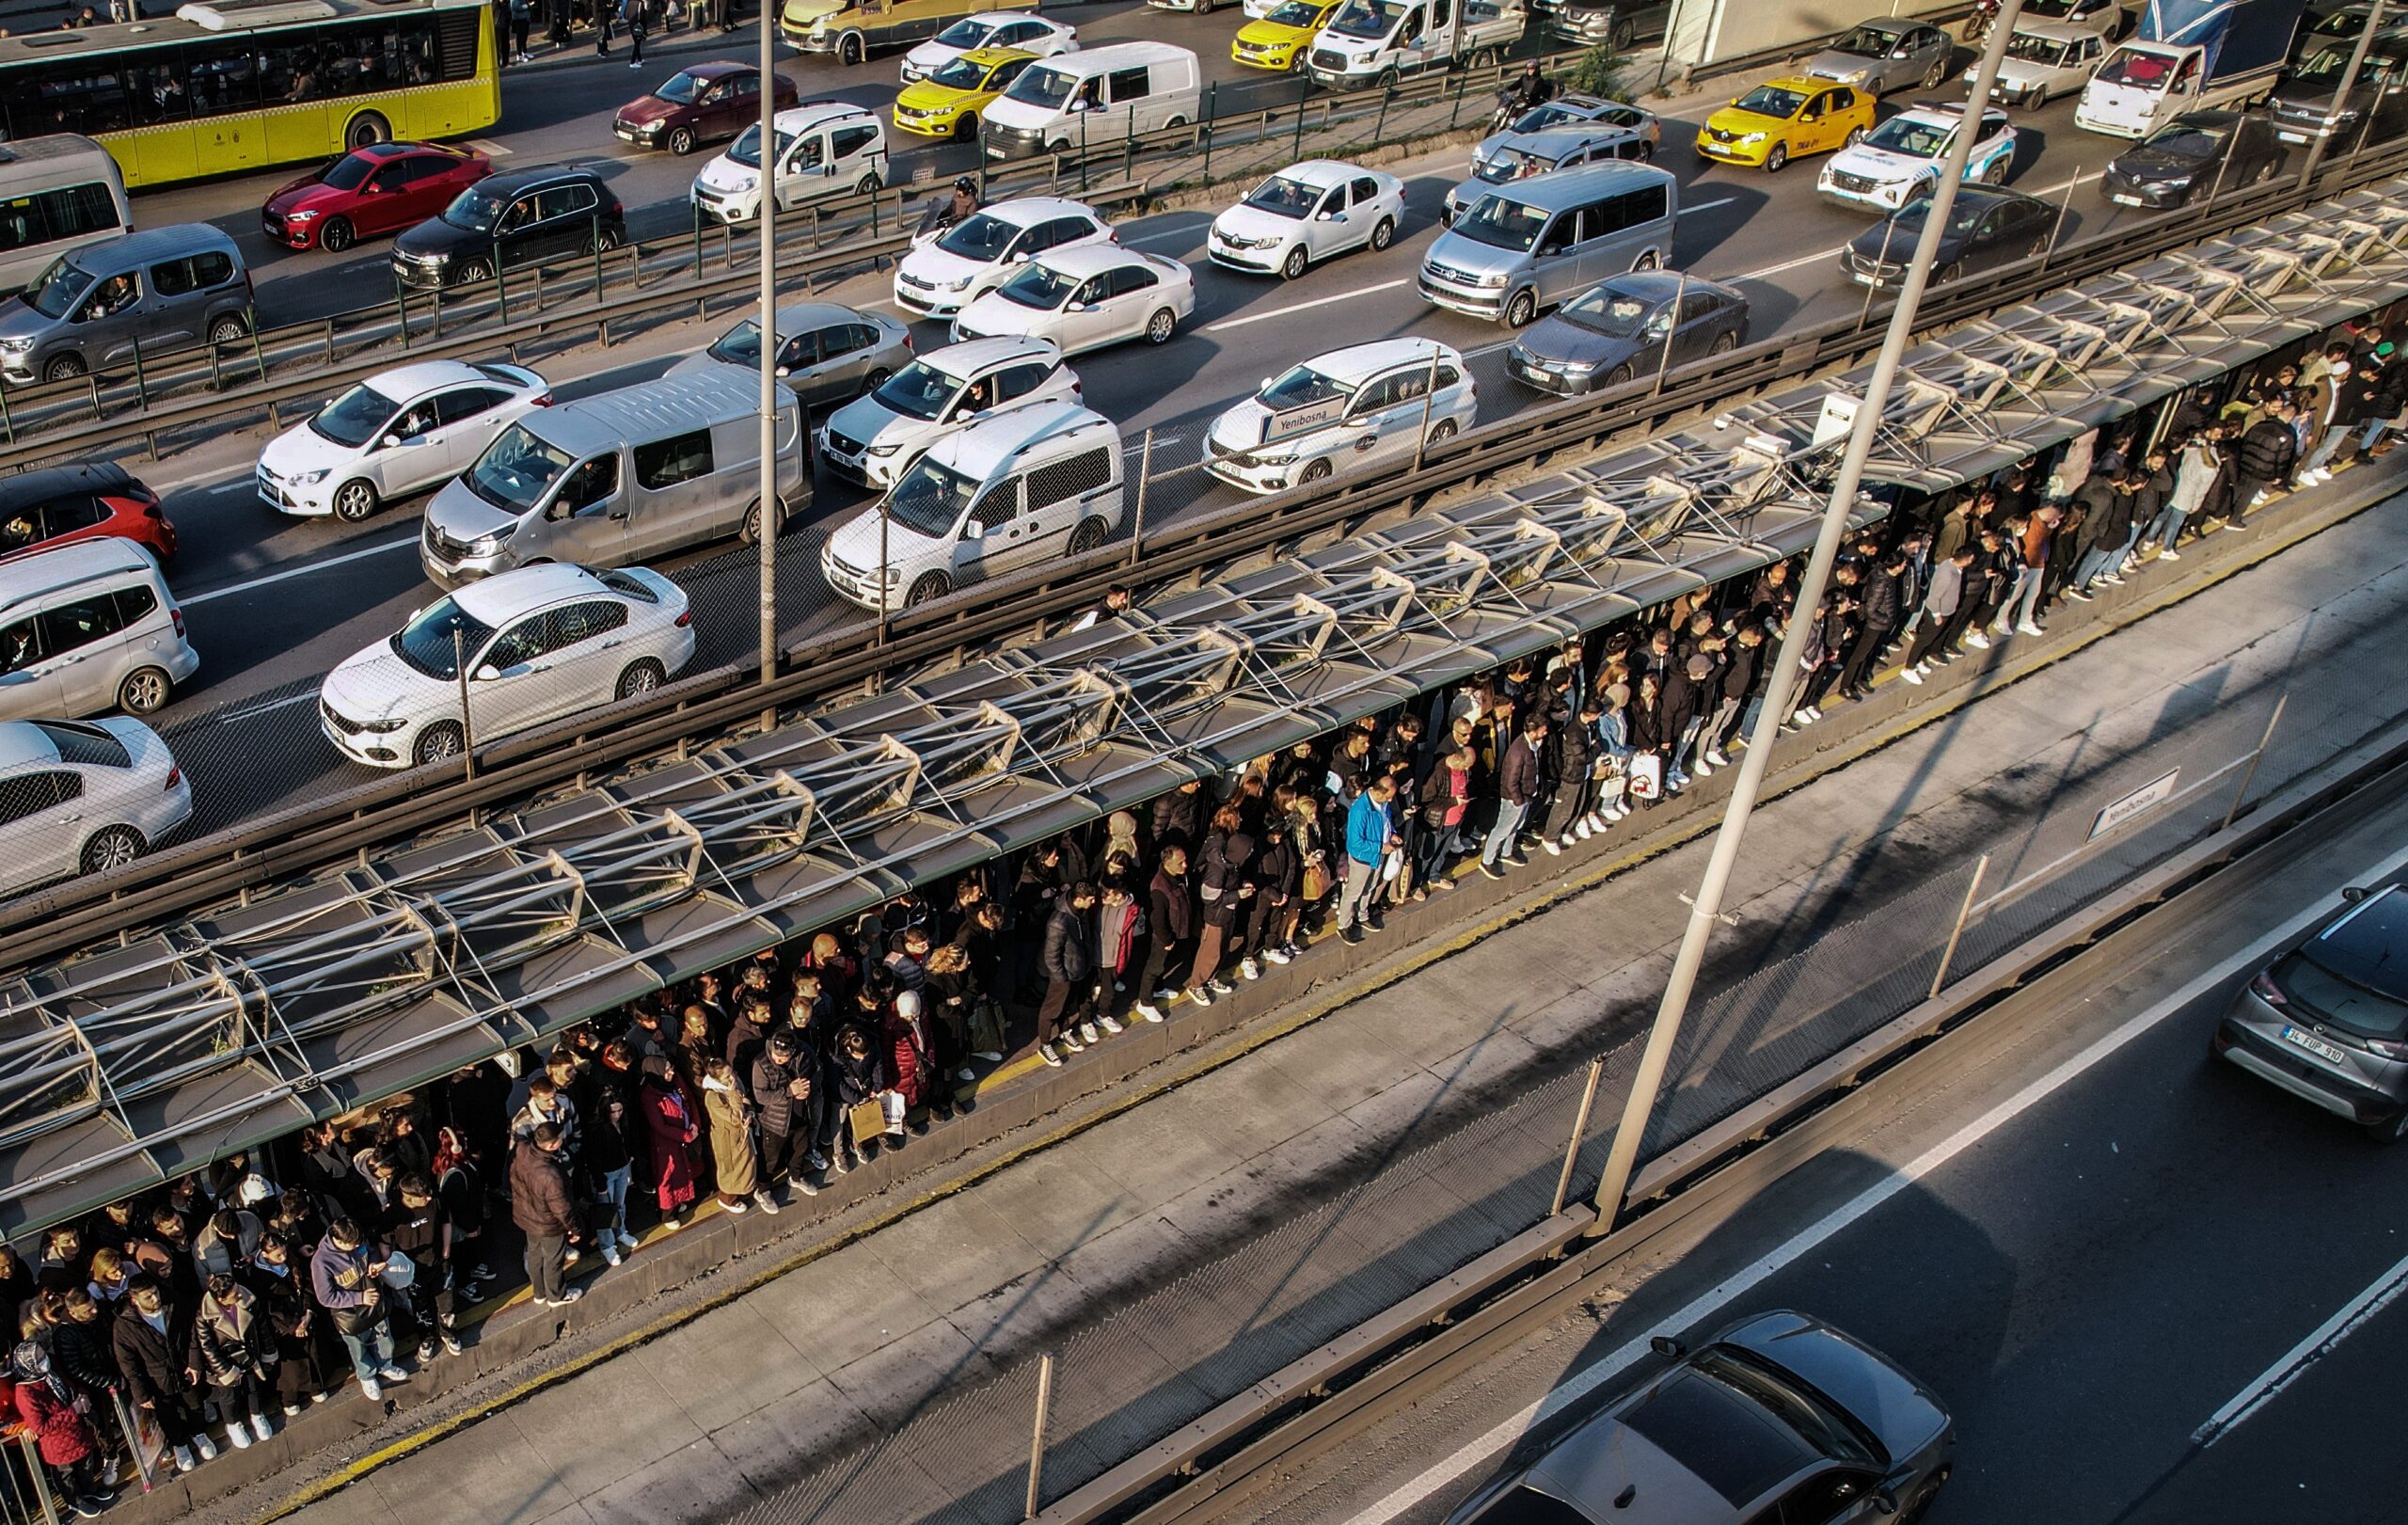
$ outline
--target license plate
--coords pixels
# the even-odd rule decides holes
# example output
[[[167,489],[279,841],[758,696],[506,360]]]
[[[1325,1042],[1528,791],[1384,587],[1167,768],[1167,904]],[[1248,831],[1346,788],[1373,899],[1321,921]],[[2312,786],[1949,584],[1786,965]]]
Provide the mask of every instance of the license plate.
[[[2348,1055],[2339,1047],[2287,1025],[2281,1030],[2284,1040],[2337,1065],[2347,1065]]]
[[[2145,204],[2141,198],[2124,193],[2110,193],[2110,199],[2117,204],[2137,207]]]

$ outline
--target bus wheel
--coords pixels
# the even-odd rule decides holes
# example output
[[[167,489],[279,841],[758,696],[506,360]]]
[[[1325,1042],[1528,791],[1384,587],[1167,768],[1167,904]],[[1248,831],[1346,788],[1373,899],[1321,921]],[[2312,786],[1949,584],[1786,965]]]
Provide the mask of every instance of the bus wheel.
[[[340,253],[351,247],[356,240],[355,229],[348,218],[339,215],[329,219],[320,230],[319,239],[322,248],[331,253]]]
[[[346,132],[345,142],[350,149],[356,150],[390,141],[393,135],[388,121],[379,113],[370,111],[361,113],[352,120]]]

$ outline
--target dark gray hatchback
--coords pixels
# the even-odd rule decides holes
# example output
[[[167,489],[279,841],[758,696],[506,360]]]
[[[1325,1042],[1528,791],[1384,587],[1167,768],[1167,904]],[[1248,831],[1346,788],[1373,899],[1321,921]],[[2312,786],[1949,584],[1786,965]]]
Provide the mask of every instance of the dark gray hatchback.
[[[2344,890],[2341,907],[2274,957],[2235,997],[2212,1039],[2211,1053],[2317,1105],[2362,1125],[2385,1143],[2408,1136],[2408,891],[2396,880],[2386,885]]]
[[[1450,1525],[1857,1525],[1878,1518],[1912,1522],[1925,1512],[1954,1465],[1954,1422],[1936,1398],[1887,1358],[1811,1316],[1784,1310],[1744,1319],[1693,1350],[1659,1338],[1655,1348],[1680,1363],[1573,1431],[1525,1469],[1497,1480],[1449,1517]]]

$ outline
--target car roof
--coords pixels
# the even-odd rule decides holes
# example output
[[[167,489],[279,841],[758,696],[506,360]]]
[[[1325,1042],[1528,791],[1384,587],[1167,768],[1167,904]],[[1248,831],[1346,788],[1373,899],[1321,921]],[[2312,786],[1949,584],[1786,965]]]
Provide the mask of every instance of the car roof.
[[[1032,58],[1038,56],[1025,50],[1007,46],[981,46],[958,56],[986,68],[990,68],[1015,60]]]
[[[593,181],[599,186],[602,183],[599,173],[590,167],[556,164],[523,167],[496,173],[482,183],[479,188],[487,193],[504,196],[515,195],[529,187],[562,179],[576,178]]]
[[[102,493],[121,490],[132,485],[132,478],[121,467],[110,462],[92,462],[0,476],[0,513],[7,513],[76,491]]]
[[[1656,1383],[1614,1416],[1629,1430],[1643,1438],[1737,1513],[1824,1458],[1759,1402],[1692,1366],[1683,1366]]]
[[[1100,425],[1108,432],[1114,427],[1107,419],[1073,402],[1045,401],[994,412],[946,437],[931,450],[958,471],[982,480],[1011,457],[1036,444]]]
[[[749,415],[757,417],[757,386],[751,373],[723,366],[670,375],[535,411],[519,421],[530,432],[578,456],[622,443],[666,437],[670,434],[721,425]]]
[[[1651,183],[1672,183],[1675,179],[1669,171],[1642,162],[1616,160],[1572,167],[1489,187],[1486,194],[1504,197],[1535,209],[1556,212],[1615,188],[1614,182],[1628,182],[1632,186]]]
[[[109,534],[42,548],[0,564],[0,608],[89,580],[134,570],[154,571],[155,565],[149,553],[130,540]]]
[[[1160,271],[1170,262],[1115,244],[1088,244],[1065,246],[1042,252],[1037,258],[1038,262],[1068,276],[1085,278],[1125,265],[1145,265]]]
[[[439,359],[416,362],[381,373],[368,378],[366,382],[380,393],[397,401],[405,401],[437,389],[470,383],[491,384],[494,378],[467,361]]]
[[[132,262],[183,256],[204,251],[218,251],[235,257],[238,267],[242,262],[232,239],[211,224],[195,222],[170,225],[130,233],[71,251],[75,255],[114,262]]]
[[[1279,176],[1324,189],[1372,172],[1364,167],[1345,161],[1323,159],[1309,159],[1295,163],[1275,173]]]
[[[1416,359],[1426,364],[1434,354],[1443,362],[1460,365],[1462,357],[1458,350],[1434,341],[1410,337],[1375,341],[1324,352],[1301,362],[1339,382],[1359,383],[1401,362]]]
[[[35,722],[24,720],[0,722],[0,770],[12,770],[24,767],[55,761],[59,755],[55,743]]]
[[[575,598],[594,596],[611,592],[592,570],[571,564],[545,564],[516,569],[465,584],[451,594],[457,607],[487,626],[495,627],[532,611]]]
[[[1104,220],[1085,204],[1069,199],[1047,196],[1034,196],[1010,199],[981,207],[980,211],[1020,227],[1026,227],[1057,216],[1085,214],[1100,223]],[[1086,56],[1083,54],[1066,56]]]
[[[1541,154],[1563,152],[1587,144],[1620,139],[1635,139],[1641,136],[1638,128],[1592,120],[1585,122],[1557,124],[1535,132],[1505,134],[1497,146],[1513,148]]]
[[[1010,360],[1041,357],[1053,361],[1060,358],[1058,348],[1047,341],[1024,336],[1005,336],[966,341],[935,348],[917,357],[922,363],[957,379],[965,378],[978,372]]]
[[[1911,119],[1927,125],[1953,127],[1964,115],[1964,102],[1930,102],[1916,103],[1898,113],[1892,120]],[[1983,114],[1985,121],[1992,119],[2005,120],[2008,115],[2003,108],[1993,105],[1985,105]],[[2096,35],[2085,30],[2076,29],[2080,35]]]
[[[1905,17],[1867,17],[1856,24],[1859,27],[1895,34],[1901,33],[1920,24]]]
[[[2017,35],[2028,35],[2051,40],[2073,41],[2100,36],[2095,27],[2072,23],[2038,18],[2018,19],[2014,30]]]
[[[1742,299],[1740,293],[1727,284],[1694,275],[1661,269],[1624,272],[1606,278],[1598,284],[1651,302],[1668,299],[1686,291],[1709,291],[1735,300]]]
[[[837,323],[862,323],[876,326],[879,314],[863,312],[844,304],[820,301],[790,303],[779,308],[776,322],[780,336],[788,337]]]
[[[1992,205],[2009,203],[2027,203],[2052,210],[2054,204],[2016,189],[1973,183],[1959,184],[1956,195],[1957,202],[1964,204],[1985,203]]]
[[[2408,950],[2408,892],[2396,884],[2362,899],[2303,945],[2302,951],[2320,966],[2392,1002],[2408,1005],[2408,958],[2394,958],[2395,950]]]
[[[1041,17],[1031,11],[1008,10],[979,11],[961,19],[997,25],[1022,20],[1045,20],[1050,25],[1060,26],[1065,24],[1049,18]]]
[[[752,63],[734,60],[712,60],[686,66],[677,71],[705,80],[716,80],[744,73],[757,73],[757,66]]]
[[[1622,1525],[1733,1525],[1739,1517],[1736,1510],[1703,1480],[1655,1443],[1625,1425],[1618,1416],[1610,1413],[1586,1422],[1549,1450],[1523,1477],[1522,1484],[1574,1506],[1588,1517]]]
[[[1776,77],[1760,82],[1761,86],[1775,87],[1804,94],[1811,94],[1839,87],[1831,80],[1811,75],[1786,75]]]
[[[802,132],[830,120],[847,117],[875,117],[870,108],[850,103],[827,100],[813,100],[778,111],[773,119],[777,130],[791,133]]]

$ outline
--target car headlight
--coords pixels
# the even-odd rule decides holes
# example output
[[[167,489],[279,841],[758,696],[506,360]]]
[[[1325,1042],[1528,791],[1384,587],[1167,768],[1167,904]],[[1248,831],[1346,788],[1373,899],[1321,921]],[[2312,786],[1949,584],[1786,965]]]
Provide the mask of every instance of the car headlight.
[[[390,734],[404,728],[407,723],[406,720],[400,718],[388,718],[362,723],[359,727],[361,731],[373,734]]]
[[[2192,184],[2195,177],[2191,175],[2163,178],[2157,183],[2162,186],[2176,189],[2186,188]]]
[[[29,338],[0,338],[0,350],[20,354],[27,352],[33,348],[35,341]]]
[[[289,222],[304,222],[315,219],[322,214],[317,209],[301,209],[288,214],[285,219]]]
[[[891,442],[884,444],[875,444],[867,447],[864,453],[873,456],[884,457],[893,455],[901,448],[899,442]]]
[[[975,277],[967,277],[943,285],[938,289],[949,292],[961,292],[967,290],[974,282]]]
[[[327,468],[295,474],[285,479],[292,485],[301,486],[314,485],[325,480],[331,473],[331,469]]]
[[[1508,278],[1505,274],[1492,273],[1481,276],[1479,283],[1481,287],[1490,289],[1498,289],[1507,285]]]
[[[1294,464],[1298,458],[1298,451],[1292,450],[1279,453],[1256,453],[1253,458],[1258,466],[1283,467]]]
[[[497,553],[510,535],[508,529],[480,536],[467,543],[466,553],[476,558]]]
[[[1565,360],[1555,362],[1555,368],[1568,373],[1589,373],[1598,369],[1598,361]]]
[[[1860,68],[1839,76],[1841,83],[1853,86],[1861,85],[1869,79],[1871,71],[1869,68]]]

